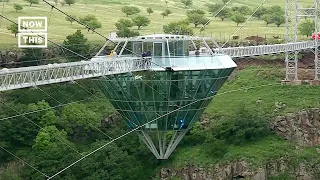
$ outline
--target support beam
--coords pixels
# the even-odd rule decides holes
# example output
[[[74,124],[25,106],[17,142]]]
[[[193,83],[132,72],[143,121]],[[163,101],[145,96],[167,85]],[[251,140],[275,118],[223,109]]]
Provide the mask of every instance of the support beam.
[[[98,52],[99,53],[96,53],[95,57],[99,56],[109,43],[110,42],[108,39],[107,41],[103,46]]]
[[[297,42],[298,24],[298,4],[297,0],[286,0],[286,43],[295,43]],[[285,58],[286,68],[286,75],[285,80],[289,81],[294,80],[298,80],[297,71],[298,73],[298,51],[294,50],[296,51],[287,51],[286,54]]]

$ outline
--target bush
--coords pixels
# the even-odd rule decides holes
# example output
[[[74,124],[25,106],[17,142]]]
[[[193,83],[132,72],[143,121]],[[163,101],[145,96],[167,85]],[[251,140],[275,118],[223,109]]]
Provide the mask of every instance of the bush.
[[[223,140],[230,144],[234,144],[236,145],[243,144],[248,142],[255,141],[270,134],[271,132],[269,126],[269,118],[264,114],[258,113],[260,112],[250,111],[243,106],[241,106],[233,118],[229,119],[230,120],[223,121],[212,128],[212,133],[214,137],[220,140]]]
[[[207,135],[209,136],[207,137],[203,147],[204,152],[211,156],[211,157],[216,158],[221,158],[225,155],[228,150],[228,144],[223,140],[217,139],[211,135]]]

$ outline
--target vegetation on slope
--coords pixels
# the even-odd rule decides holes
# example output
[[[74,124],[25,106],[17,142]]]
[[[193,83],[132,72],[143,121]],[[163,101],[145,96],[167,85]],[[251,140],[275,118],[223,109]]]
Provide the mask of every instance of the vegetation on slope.
[[[66,5],[57,4],[57,7],[69,14],[79,19],[87,15],[94,15],[96,20],[87,22],[89,27],[97,28],[100,33],[106,35],[117,30],[115,26],[116,22],[120,19],[127,18],[126,14],[122,12],[123,7],[129,7],[133,6],[140,9],[139,15],[145,16],[150,20],[150,24],[146,27],[139,30],[140,34],[145,34],[162,33],[163,25],[181,20],[187,18],[187,12],[193,9],[203,9],[205,13],[201,20],[206,19],[211,19],[211,23],[205,28],[204,34],[209,35],[213,35],[216,39],[225,40],[238,29],[237,24],[231,21],[231,17],[223,21],[219,18],[212,18],[212,13],[209,13],[207,4],[221,4],[222,0],[208,1],[210,0],[198,1],[194,0],[193,5],[186,7],[178,0],[162,1],[153,0],[149,1],[141,0],[133,2],[128,0],[121,1],[103,0],[98,0],[90,1],[80,0],[70,6]],[[13,2],[4,3],[4,9],[3,14],[12,20],[17,21],[18,17],[23,16],[47,16],[50,20],[48,31],[50,39],[56,42],[61,42],[66,35],[73,33],[76,29],[82,29],[84,33],[88,31],[84,27],[76,23],[72,23],[71,19],[66,17],[55,10],[51,11],[51,7],[41,1],[37,4],[30,5],[30,3],[22,0],[18,0]],[[272,38],[272,36],[281,36],[285,30],[282,17],[280,29],[275,27],[278,25],[272,24],[266,26],[264,20],[254,17],[236,34],[243,38],[254,35],[259,35],[264,37],[266,35]],[[17,40],[11,32],[7,28],[11,23],[3,19],[0,29],[1,33],[0,40],[1,46],[16,45]],[[232,0],[228,7],[231,11],[232,7],[249,7],[251,12],[262,2],[258,0],[244,1]],[[284,8],[285,2],[272,0],[264,4],[264,7],[276,6],[277,5]],[[95,34],[87,33],[88,39],[95,42],[103,42],[103,38]],[[312,5],[309,1],[305,0],[299,3],[307,7]],[[19,4],[23,9],[17,11],[14,7],[14,3]],[[147,10],[151,3],[154,12],[150,15]],[[162,13],[171,11],[171,14],[163,19]],[[236,15],[237,22],[244,22],[237,20],[244,19]],[[190,23],[190,28],[198,31]],[[137,15],[130,15],[129,18],[133,18]],[[244,17],[248,17],[247,12]],[[281,22],[278,18],[276,22]]]
[[[301,151],[296,150],[294,145],[274,135],[268,128],[267,124],[274,115],[307,107],[319,107],[318,102],[313,100],[320,87],[296,86],[262,86],[269,84],[277,84],[283,77],[282,69],[271,67],[249,67],[236,73],[235,77],[227,82],[220,91],[221,95],[217,95],[206,111],[205,116],[210,119],[209,129],[204,130],[198,125],[186,136],[168,161],[163,161],[160,165],[141,141],[133,134],[98,152],[61,175],[60,179],[99,179],[103,177],[133,179],[138,176],[141,180],[157,173],[158,167],[169,166],[183,166],[188,163],[193,163],[203,165],[238,159],[246,159],[253,163],[258,165],[271,158],[286,157],[295,160],[304,159],[311,163],[319,160],[314,148],[308,148]],[[76,84],[65,84],[40,87],[44,92],[38,89],[19,90],[3,94],[1,100],[5,102],[1,107],[1,118],[3,118],[17,114],[10,106],[20,113],[47,107],[52,107],[64,103],[89,98],[87,101],[37,113],[0,121],[0,134],[1,140],[0,144],[32,165],[51,175],[80,157],[78,153],[74,152],[71,147],[82,153],[86,153],[108,141],[107,137],[88,124],[87,120],[109,136],[115,137],[128,130],[122,121],[118,121],[114,124],[106,124],[105,118],[113,111],[104,97],[95,86],[91,80],[81,81],[81,85],[93,94],[89,93]],[[16,159],[4,151],[0,151],[1,165],[4,169],[0,177],[8,177],[9,172],[11,179],[36,179],[42,176],[27,166],[15,165]],[[287,108],[279,112],[274,112],[276,100],[286,103]],[[26,117],[43,126],[42,130],[34,126]],[[260,96],[262,100],[261,105],[257,105],[256,101]],[[56,140],[57,135],[64,143]],[[136,176],[128,176],[127,171]],[[245,87],[247,90],[238,90]],[[249,90],[248,87],[256,87]],[[108,171],[110,167],[114,171]],[[10,168],[6,170],[8,164]]]

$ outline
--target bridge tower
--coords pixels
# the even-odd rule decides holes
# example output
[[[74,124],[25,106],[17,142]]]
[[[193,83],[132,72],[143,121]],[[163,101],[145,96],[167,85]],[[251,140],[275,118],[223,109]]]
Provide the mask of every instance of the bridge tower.
[[[315,33],[317,34],[319,29],[318,24],[318,14],[319,0],[314,0],[314,3],[312,7],[306,8],[302,7],[297,0],[286,0],[286,43],[293,43],[298,42],[298,30],[299,20],[302,18],[313,18],[315,25]],[[292,51],[290,52],[286,52],[285,63],[286,61],[286,76],[285,80],[290,81],[298,81],[298,51]],[[319,65],[319,59],[318,41],[315,37],[315,47],[314,51],[315,57],[314,61],[315,65],[314,80],[318,80],[320,72],[318,65]]]

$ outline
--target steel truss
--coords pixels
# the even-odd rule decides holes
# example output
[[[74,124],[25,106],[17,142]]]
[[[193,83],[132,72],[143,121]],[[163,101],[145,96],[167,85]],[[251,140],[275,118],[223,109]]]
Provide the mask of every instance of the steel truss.
[[[304,8],[300,6],[298,0],[286,0],[286,43],[296,43],[298,40],[298,29],[299,21],[301,18],[305,18],[309,17],[313,18],[315,25],[315,32],[317,35],[318,31],[318,8],[319,0],[314,0],[314,4],[312,7],[308,8]],[[291,81],[292,80],[298,80],[298,50],[293,50],[295,51],[288,51],[287,50],[285,59],[286,65],[286,76],[285,80]],[[318,47],[318,42],[317,38],[315,38],[313,47],[310,47],[310,49],[314,49],[315,58],[314,63],[315,61],[315,80],[318,80],[319,70],[318,66],[319,62],[318,56],[319,52]]]
[[[57,83],[90,78],[98,77],[107,75],[118,74],[137,71],[145,70],[150,68],[151,64],[150,58],[128,58],[124,59],[115,60],[91,61],[86,61],[76,62],[57,64],[53,64],[38,66],[20,68],[4,69],[0,70],[0,91],[3,91],[17,89],[36,86],[41,85]]]
[[[151,59],[132,58],[134,57],[126,58],[119,58],[115,60],[109,60],[105,57],[100,59],[96,57],[91,61],[86,61],[76,62],[57,64],[37,66],[18,68],[0,70],[0,91],[4,91],[29,87],[41,85],[57,83],[102,76],[114,74],[125,73],[133,71],[138,71],[150,69],[151,65]],[[242,57],[255,56],[285,52],[293,52],[306,49],[311,49],[319,45],[314,41],[307,41],[303,42],[298,42],[294,43],[256,46],[221,48],[214,49],[214,53],[221,53],[230,55],[232,57]]]
[[[270,54],[274,54],[291,51],[296,51],[314,48],[316,46],[315,45],[314,41],[303,41],[305,42],[301,42],[282,44],[266,45],[252,46],[238,47],[234,47],[218,49],[214,49],[215,53],[223,53],[228,55],[232,57],[242,57],[257,56]]]
[[[147,146],[156,157],[158,159],[168,159],[168,158],[177,146],[184,136],[188,130],[189,129],[184,129],[182,130],[176,131],[175,130],[173,134],[168,134],[167,132],[163,131],[156,132],[152,132],[145,130],[140,130],[139,129],[138,134],[141,139]],[[168,140],[169,137],[172,138]]]

